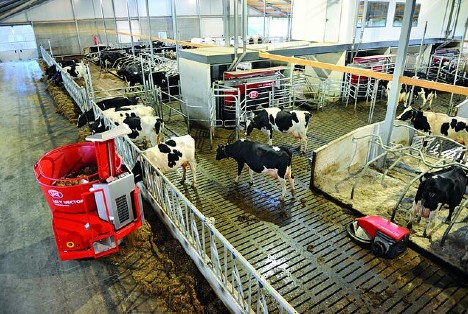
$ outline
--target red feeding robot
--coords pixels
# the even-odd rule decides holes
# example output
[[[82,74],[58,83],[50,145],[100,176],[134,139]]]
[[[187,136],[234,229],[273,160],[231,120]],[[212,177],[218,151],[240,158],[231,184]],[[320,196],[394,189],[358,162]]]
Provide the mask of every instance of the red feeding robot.
[[[124,237],[141,226],[144,219],[140,191],[134,182],[134,177],[131,172],[124,170],[120,157],[116,154],[115,145],[115,137],[131,133],[130,129],[123,124],[109,131],[86,137],[87,142],[83,142],[62,146],[52,150],[42,156],[34,166],[36,178],[52,212],[52,225],[60,260],[68,260],[86,258],[97,258],[118,251],[119,245]]]

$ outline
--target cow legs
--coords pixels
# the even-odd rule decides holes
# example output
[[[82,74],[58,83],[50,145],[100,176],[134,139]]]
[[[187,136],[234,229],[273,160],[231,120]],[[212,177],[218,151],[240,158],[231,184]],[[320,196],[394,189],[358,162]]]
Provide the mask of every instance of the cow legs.
[[[186,177],[187,165],[188,164],[182,164],[181,166],[183,171],[182,180],[181,178],[180,184],[185,184]]]
[[[411,210],[409,211],[408,216],[408,221],[407,228],[411,231],[412,231],[412,227],[414,220],[414,219],[413,215],[417,217],[418,215],[420,218],[421,209],[421,202],[419,201],[416,203],[414,200],[413,202],[413,206]]]
[[[269,138],[269,142],[268,142],[271,147],[272,143],[273,130],[270,129],[266,131],[269,133],[267,133]]]
[[[280,199],[280,201],[284,201],[286,193],[286,182],[285,178],[278,178],[280,181],[282,189],[282,193]]]
[[[294,178],[291,172],[291,167],[289,166],[286,171],[285,178],[287,178],[289,182],[290,186],[291,193],[294,198],[295,194],[295,187]]]
[[[434,216],[435,218],[437,214],[439,209],[440,209],[443,204],[441,203],[440,202],[435,210],[430,212],[429,217],[426,222],[426,225],[424,230],[423,237],[427,237],[427,232],[429,229],[430,224],[432,229],[435,223],[434,220]]]
[[[196,187],[197,182],[196,181],[196,168],[197,166],[195,160],[191,162],[190,161],[189,165],[192,175],[193,179],[192,180],[192,187]]]
[[[456,206],[450,206],[449,209],[449,213],[445,221],[446,224],[449,224],[451,220],[453,212]]]
[[[244,166],[244,163],[242,162],[238,162],[238,171],[237,176],[235,180],[236,183],[238,183],[240,175]]]
[[[249,184],[252,185],[253,185],[253,175],[254,171],[253,170],[249,168],[249,173],[250,179]]]

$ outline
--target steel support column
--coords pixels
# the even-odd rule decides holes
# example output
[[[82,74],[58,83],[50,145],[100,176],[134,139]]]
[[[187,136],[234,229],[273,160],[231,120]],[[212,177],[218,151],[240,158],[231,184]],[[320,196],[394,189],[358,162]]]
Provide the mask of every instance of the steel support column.
[[[382,138],[385,145],[389,145],[391,137],[393,125],[395,118],[397,105],[397,101],[400,89],[399,79],[404,70],[407,50],[412,23],[412,18],[416,0],[409,0],[405,2],[405,7],[402,27],[399,40],[398,50],[392,82],[392,89],[390,90],[387,105],[387,109],[384,124],[383,123]]]

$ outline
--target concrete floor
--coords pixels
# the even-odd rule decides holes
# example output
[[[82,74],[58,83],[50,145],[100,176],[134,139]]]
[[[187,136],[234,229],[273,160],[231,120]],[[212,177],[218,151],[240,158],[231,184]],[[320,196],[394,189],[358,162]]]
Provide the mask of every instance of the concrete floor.
[[[75,142],[78,136],[76,127],[56,113],[51,99],[45,91],[45,86],[40,80],[42,73],[36,60],[26,62],[0,63],[0,138],[2,142],[0,148],[0,313],[95,313],[160,312],[157,307],[156,300],[142,296],[128,272],[120,270],[108,263],[103,259],[97,260],[59,261],[52,230],[50,210],[36,182],[33,167],[35,163],[43,154],[56,147]]]

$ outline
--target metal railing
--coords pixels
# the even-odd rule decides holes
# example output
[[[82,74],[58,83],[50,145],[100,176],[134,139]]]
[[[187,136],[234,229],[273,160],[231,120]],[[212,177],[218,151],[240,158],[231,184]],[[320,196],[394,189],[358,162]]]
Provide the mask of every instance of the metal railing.
[[[165,216],[169,218],[167,221],[171,230],[176,230],[178,236],[183,238],[189,245],[183,247],[189,250],[189,254],[203,263],[205,277],[220,287],[217,292],[221,294],[233,312],[244,313],[298,313],[269,283],[224,237],[214,226],[212,220],[204,216],[171,182],[167,177],[162,174],[127,136],[116,138],[116,149],[125,164],[131,167],[139,160],[143,171],[144,192]],[[90,103],[97,116],[103,117],[106,126],[112,129],[116,125],[103,114],[92,99]],[[48,55],[46,51],[41,51],[43,56]],[[83,103],[77,105],[83,107]]]

